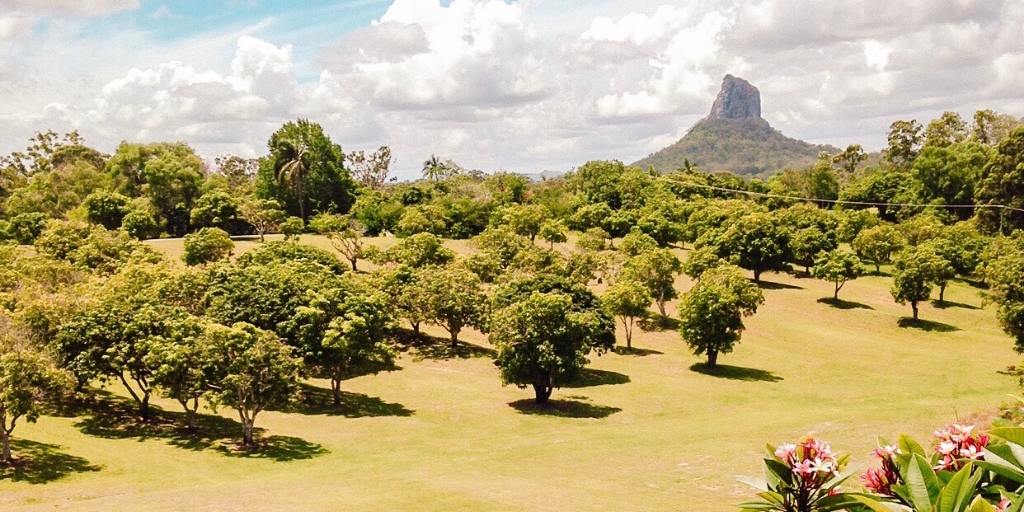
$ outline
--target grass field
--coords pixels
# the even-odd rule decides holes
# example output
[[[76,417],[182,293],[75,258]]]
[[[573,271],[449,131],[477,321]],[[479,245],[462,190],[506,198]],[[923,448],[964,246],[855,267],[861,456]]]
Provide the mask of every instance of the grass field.
[[[813,433],[854,456],[853,469],[863,468],[877,436],[893,437],[903,431],[924,438],[936,427],[957,417],[984,422],[1017,384],[996,371],[1016,361],[1010,342],[974,289],[956,282],[947,292],[951,307],[922,306],[923,325],[900,327],[900,319],[911,311],[891,301],[888,277],[866,277],[845,285],[838,306],[817,301],[832,294],[830,283],[767,273],[766,303],[752,319],[735,353],[722,355],[723,372],[705,375],[676,332],[637,332],[633,343],[644,351],[595,357],[584,386],[555,390],[556,408],[540,413],[527,406],[532,392],[500,385],[484,336],[472,332],[464,338],[475,346],[452,353],[440,344],[404,352],[397,371],[345,381],[345,404],[336,410],[315,399],[289,412],[267,412],[257,419],[272,447],[258,456],[244,457],[223,449],[238,428],[228,412],[204,419],[204,437],[190,440],[171,425],[142,427],[118,418],[119,398],[65,417],[46,417],[16,430],[16,451],[33,454],[36,466],[0,475],[0,510],[391,510],[657,510],[702,511],[732,510],[753,492],[735,481],[736,475],[759,475],[762,447]],[[179,241],[154,241],[153,245],[173,256],[181,254]],[[173,418],[177,404],[158,402]],[[451,242],[456,251],[468,250],[463,242]],[[313,381],[310,385],[327,390],[327,382]],[[684,291],[691,283],[680,277],[678,285]]]

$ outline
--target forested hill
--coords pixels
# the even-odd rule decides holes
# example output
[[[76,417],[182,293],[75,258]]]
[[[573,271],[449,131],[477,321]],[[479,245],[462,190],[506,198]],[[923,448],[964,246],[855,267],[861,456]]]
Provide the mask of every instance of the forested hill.
[[[666,172],[684,167],[687,161],[705,171],[729,171],[739,174],[768,174],[782,169],[807,166],[813,163],[821,151],[837,152],[836,147],[817,145],[787,137],[772,127],[761,117],[760,98],[758,89],[741,78],[725,75],[722,87],[707,118],[700,121],[680,140],[638,161],[634,165],[654,168],[659,171]]]

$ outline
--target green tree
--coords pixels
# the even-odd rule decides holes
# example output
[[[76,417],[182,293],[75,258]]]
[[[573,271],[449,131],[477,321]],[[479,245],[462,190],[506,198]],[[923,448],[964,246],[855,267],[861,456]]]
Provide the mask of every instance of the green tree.
[[[10,333],[5,333],[5,339],[0,340],[0,465],[13,463],[11,448],[11,436],[19,420],[23,418],[31,423],[35,422],[47,406],[70,390],[70,377],[64,372],[56,368],[52,362],[43,354],[26,346],[23,341],[10,339]]]
[[[227,232],[218,228],[203,228],[184,237],[184,253],[182,257],[186,264],[193,265],[218,261],[229,257],[235,246]]]
[[[700,247],[689,252],[686,259],[681,263],[681,271],[686,275],[695,281],[699,281],[703,273],[712,268],[725,264],[727,262],[719,257],[714,247]]]
[[[839,167],[846,176],[851,176],[856,172],[859,165],[868,158],[861,144],[850,144],[846,149],[832,157],[832,163]]]
[[[929,251],[936,256],[935,265],[932,270],[933,274],[933,281],[939,288],[939,297],[938,301],[940,304],[944,303],[944,293],[950,281],[956,277],[957,271],[954,262],[962,260],[963,250],[955,241],[940,237],[928,241],[918,246],[918,250]]]
[[[42,232],[45,228],[48,217],[42,213],[23,213],[17,215],[10,219],[10,234],[14,240],[23,245],[31,245]]]
[[[362,227],[350,216],[346,216],[322,213],[313,218],[310,223],[310,229],[327,237],[334,249],[350,263],[353,271],[357,271],[357,263],[359,259],[364,257],[364,242],[362,236]]]
[[[860,260],[855,254],[839,249],[835,249],[827,253],[823,253],[815,260],[813,275],[816,278],[829,281],[835,285],[833,299],[838,301],[838,293],[846,282],[860,277],[863,273],[863,267]]]
[[[883,152],[885,159],[895,167],[904,169],[909,167],[917,156],[923,142],[922,127],[916,120],[897,120],[890,125],[887,148]]]
[[[130,198],[114,192],[101,190],[93,193],[86,197],[83,203],[87,213],[87,219],[91,222],[102,225],[108,229],[116,229],[121,227],[123,218],[130,210]]]
[[[498,211],[499,223],[508,225],[513,232],[520,235],[529,238],[532,243],[540,231],[542,225],[550,218],[550,214],[545,207],[538,205],[509,205]]]
[[[286,217],[285,212],[281,210],[280,205],[277,201],[268,199],[254,199],[243,202],[239,207],[239,213],[240,217],[253,227],[254,231],[260,236],[260,242],[265,242],[265,234],[276,228]]]
[[[483,292],[479,278],[472,272],[460,266],[445,266],[424,269],[418,276],[424,290],[429,320],[445,329],[449,334],[452,347],[457,347],[459,333],[466,327],[475,327],[483,330],[486,325],[487,307],[488,298]]]
[[[489,339],[498,351],[495,361],[504,384],[514,384],[521,388],[532,385],[538,405],[547,403],[554,388],[575,379],[588,362],[588,355],[592,350],[600,355],[614,346],[614,329],[610,318],[597,312],[577,309],[571,296],[564,293],[535,291],[494,312]]]
[[[278,406],[288,402],[298,389],[303,370],[302,360],[294,356],[292,348],[285,344],[272,332],[259,329],[250,324],[236,323],[229,327],[217,324],[209,324],[203,334],[203,344],[209,352],[210,361],[216,370],[212,378],[213,390],[208,396],[212,407],[227,406],[236,410],[242,423],[243,444],[248,447],[255,447],[254,431],[257,415],[269,407]]]
[[[891,261],[891,256],[906,245],[906,240],[894,226],[884,224],[866,229],[856,236],[852,244],[855,253],[861,258],[869,260],[875,265],[876,273],[880,273],[880,265]]]
[[[305,228],[305,223],[301,217],[290,216],[283,220],[280,224],[280,228],[286,240],[297,240],[303,232]]]
[[[578,237],[576,244],[579,248],[586,250],[597,251],[604,250],[609,243],[610,239],[610,235],[603,229],[598,227],[594,227],[588,229]]]
[[[205,193],[196,201],[190,213],[191,224],[194,228],[211,227],[219,228],[233,235],[245,234],[247,227],[241,217],[239,199],[224,190],[215,189]]]
[[[919,303],[928,300],[937,276],[948,263],[929,248],[912,247],[904,250],[895,258],[894,263],[893,285],[890,292],[898,304],[910,304],[912,308],[914,321],[919,319]]]
[[[165,396],[178,402],[182,407],[186,415],[186,426],[194,433],[200,400],[210,389],[210,379],[215,369],[211,365],[206,348],[202,345],[204,328],[204,323],[196,317],[184,316],[180,322],[170,325],[165,333],[148,338],[143,362],[152,369],[152,382]]]
[[[538,231],[538,236],[549,243],[549,248],[553,249],[555,243],[563,243],[567,241],[566,228],[564,224],[558,220],[546,220],[540,227]]]
[[[669,249],[656,249],[628,259],[623,269],[622,278],[645,284],[657,305],[662,318],[667,318],[666,303],[678,295],[674,285],[675,276],[681,271],[681,262]]]
[[[646,318],[649,306],[652,300],[649,289],[644,284],[629,280],[620,280],[609,287],[601,298],[604,306],[609,314],[618,319],[622,324],[625,331],[627,348],[632,348],[632,339],[635,320]]]
[[[133,208],[126,213],[122,220],[121,227],[130,237],[141,240],[158,237],[160,233],[160,226],[156,219],[148,209],[138,208]]]
[[[979,209],[977,214],[983,225],[989,232],[1009,233],[1016,229],[1024,229],[1024,174],[1021,170],[1024,166],[1024,126],[1014,130],[1011,135],[1000,143],[983,169],[976,197],[979,204],[988,205],[992,207]],[[1010,208],[999,208],[1000,204]]]
[[[403,239],[397,244],[383,252],[380,258],[383,261],[406,265],[416,268],[428,265],[443,265],[454,259],[454,253],[443,245],[442,241],[434,235],[427,233],[420,233]]]
[[[367,290],[348,290],[343,299],[327,311],[331,319],[316,354],[312,358],[316,365],[331,381],[333,404],[338,405],[341,401],[341,382],[344,377],[368,371],[376,372],[393,364],[395,353],[386,343],[386,338],[391,331],[394,320],[389,298],[381,293]]]
[[[730,265],[723,265],[708,270],[702,275],[701,279],[683,298],[680,305],[680,334],[696,355],[706,355],[708,367],[716,367],[719,353],[730,353],[739,340],[744,329],[743,317],[752,315],[765,300],[760,289],[745,278],[737,267]]]
[[[722,235],[718,248],[720,256],[729,261],[753,272],[755,282],[760,282],[760,276],[765,270],[782,269],[788,257],[789,232],[778,223],[771,215],[762,213],[752,213],[741,218],[731,225]]]
[[[925,130],[925,141],[924,143],[926,147],[946,147],[954,145],[964,141],[968,135],[968,128],[966,124],[958,113],[948,111],[943,113],[940,117],[933,120],[929,123]]]
[[[631,257],[636,256],[645,252],[658,248],[658,243],[653,237],[639,230],[633,230],[624,237],[619,248],[623,253]]]
[[[171,327],[182,321],[181,314],[168,307],[148,302],[142,297],[130,298],[113,295],[86,308],[71,319],[61,325],[55,339],[55,348],[61,359],[61,366],[71,371],[80,382],[87,382],[96,377],[119,380],[138,406],[140,416],[145,420],[150,419],[150,399],[152,395],[154,370],[148,358],[151,337],[166,336]]]
[[[257,192],[261,198],[277,200],[289,215],[297,215],[304,220],[311,214],[326,211],[346,214],[352,206],[354,186],[351,176],[344,166],[344,154],[341,148],[330,140],[319,124],[302,119],[286,123],[272,135],[268,142],[269,155],[261,160],[257,181]]]
[[[432,154],[428,159],[424,161],[422,168],[422,174],[425,179],[433,182],[437,182],[448,176],[448,170],[444,162],[436,155]]]
[[[200,196],[200,189],[203,179],[203,162],[190,147],[182,143],[133,144],[125,142],[120,145],[107,163],[107,170],[113,177],[120,193],[133,197],[143,196],[147,197],[170,232],[180,237],[189,230],[190,211],[196,198]]]
[[[1014,237],[998,237],[988,250],[984,270],[985,281],[995,302],[998,306],[998,316],[1003,329],[1015,339],[1015,349],[1019,352],[1024,352],[1024,231],[1017,231]]]
[[[816,227],[808,227],[794,232],[789,243],[790,250],[796,263],[804,266],[806,274],[811,275],[810,266],[814,264],[815,260],[819,253],[833,251],[837,245]]]
[[[932,204],[971,205],[975,200],[975,190],[983,168],[989,159],[989,148],[975,142],[965,142],[936,147],[926,146],[912,164],[912,173],[920,185],[919,192],[919,202]],[[958,208],[950,210],[962,220],[970,217],[974,212],[969,208]]]

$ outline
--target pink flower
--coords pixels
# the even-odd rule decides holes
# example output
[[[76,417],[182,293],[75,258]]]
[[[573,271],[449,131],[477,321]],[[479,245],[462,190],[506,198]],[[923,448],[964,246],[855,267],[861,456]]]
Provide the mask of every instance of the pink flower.
[[[814,476],[816,473],[816,469],[812,461],[807,459],[797,462],[793,466],[793,471],[802,477],[806,478]]]
[[[893,445],[883,445],[878,447],[872,452],[875,457],[882,460],[889,459],[896,455],[900,453],[899,448]]]
[[[1012,503],[1008,499],[1004,498],[997,504],[996,508],[997,512],[1005,512],[1009,508]]]
[[[873,468],[866,471],[861,477],[863,483],[865,488],[875,493],[883,495],[892,496],[891,487],[894,482],[890,473],[884,469],[878,468]]]
[[[796,445],[789,443],[784,443],[779,445],[776,449],[774,454],[778,458],[783,461],[788,462],[792,460],[795,454],[796,449]]]

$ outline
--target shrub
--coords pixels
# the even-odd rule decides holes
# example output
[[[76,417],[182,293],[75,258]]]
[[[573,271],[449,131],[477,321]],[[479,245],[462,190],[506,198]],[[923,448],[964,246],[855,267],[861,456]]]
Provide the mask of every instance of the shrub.
[[[220,260],[229,256],[235,246],[227,232],[218,228],[203,228],[184,237],[184,252],[183,259],[187,265],[195,265]]]
[[[290,216],[280,224],[280,229],[286,239],[292,239],[297,238],[304,232],[304,222],[300,217]]]

